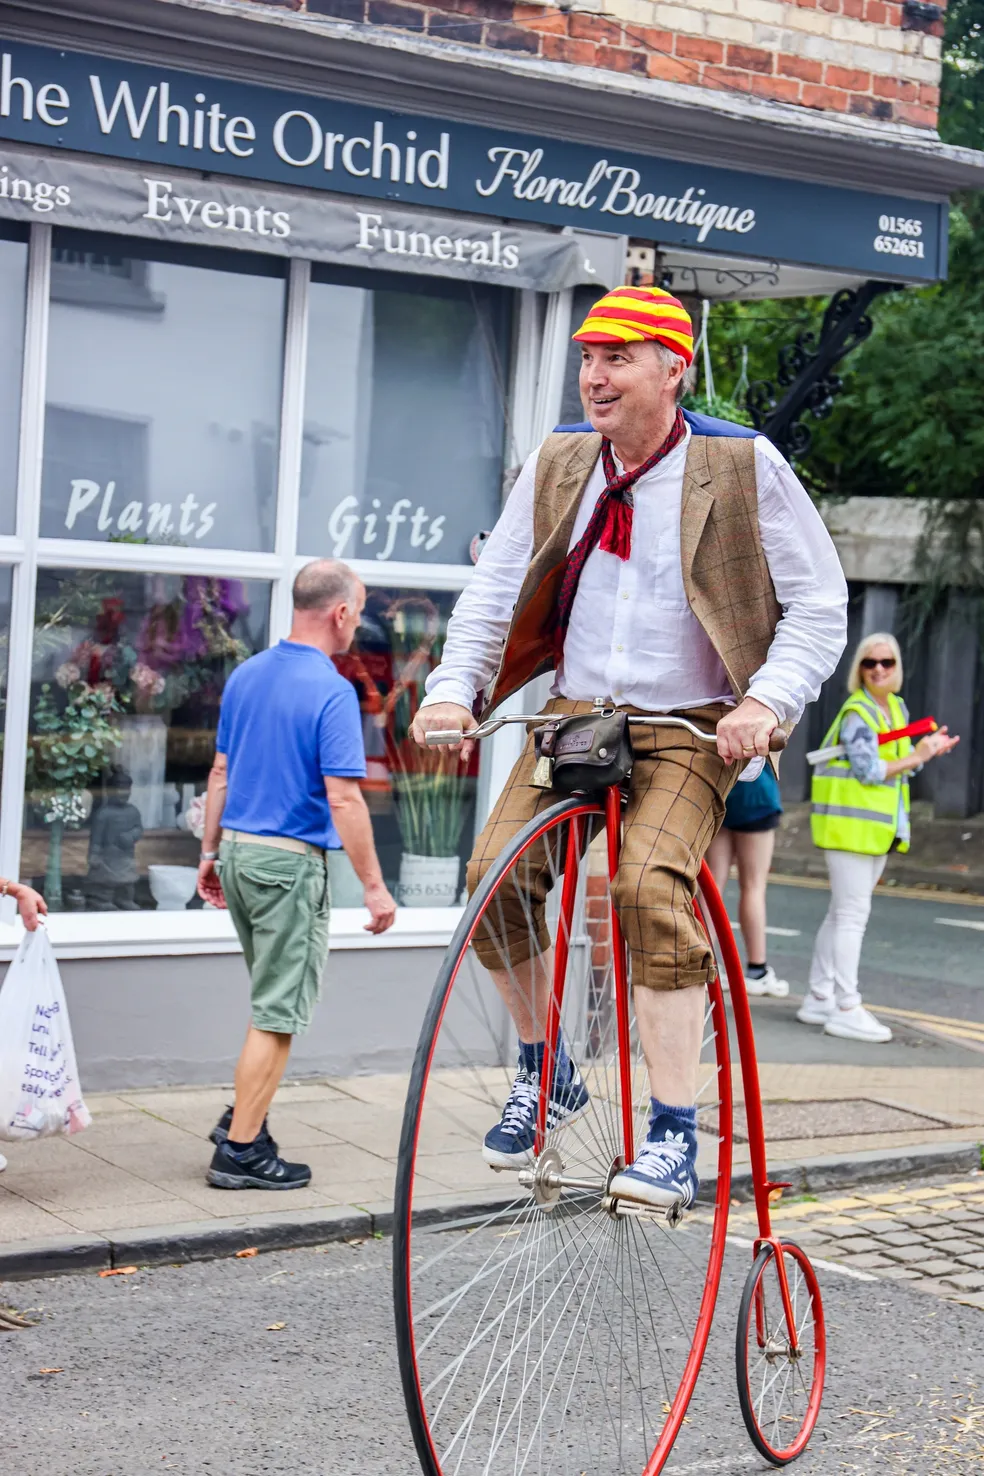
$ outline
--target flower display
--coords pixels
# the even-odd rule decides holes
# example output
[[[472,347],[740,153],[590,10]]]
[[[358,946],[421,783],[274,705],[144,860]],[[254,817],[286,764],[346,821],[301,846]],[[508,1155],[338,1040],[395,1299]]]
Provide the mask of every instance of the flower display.
[[[446,858],[456,854],[467,819],[477,770],[477,756],[466,766],[457,754],[417,745],[408,734],[422,699],[427,678],[439,661],[443,644],[443,623],[440,609],[429,596],[421,592],[393,593],[386,604],[372,607],[364,617],[365,641],[335,660],[337,667],[359,690],[361,710],[378,735],[379,749],[373,754],[367,741],[367,789],[383,789],[383,760],[395,801],[395,814],[405,854]]]
[[[142,694],[152,696],[158,696],[166,689],[166,679],[148,665],[142,662],[137,662],[131,669],[129,675],[134,687]]]
[[[204,834],[205,822],[206,794],[202,794],[195,797],[191,802],[182,817],[188,830],[196,839],[201,840]]]
[[[81,668],[72,661],[66,661],[59,666],[55,672],[54,677],[57,685],[63,689],[67,689],[81,679]]]
[[[77,828],[84,823],[88,815],[88,808],[84,794],[78,791],[54,792],[48,798],[44,821],[48,824],[59,822],[71,828]]]

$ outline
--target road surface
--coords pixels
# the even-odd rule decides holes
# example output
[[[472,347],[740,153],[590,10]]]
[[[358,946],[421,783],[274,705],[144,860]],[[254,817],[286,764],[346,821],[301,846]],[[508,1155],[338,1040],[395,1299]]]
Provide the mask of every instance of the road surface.
[[[0,1406],[3,1410],[4,1469],[30,1476],[145,1476],[168,1471],[201,1476],[418,1476],[398,1386],[390,1305],[390,1241],[369,1242],[140,1272],[103,1280],[95,1273],[3,1287],[4,1297],[43,1318],[37,1329],[0,1336]],[[892,1282],[864,1280],[821,1269],[830,1344],[830,1375],[822,1419],[809,1452],[796,1464],[797,1476],[843,1476],[847,1473],[956,1476],[979,1471],[984,1449],[984,1313]],[[668,1469],[675,1476],[737,1476],[765,1469],[746,1439],[735,1396],[733,1362],[735,1316],[750,1251],[729,1245],[716,1323],[698,1390]]]
[[[861,980],[864,1002],[877,1013],[879,1005],[912,1013],[885,1018],[897,1035],[888,1046],[841,1041],[795,1022],[795,1003],[755,1001],[757,1051],[761,1060],[911,1066],[984,1067],[984,907],[935,898],[917,899],[878,889],[862,952]],[[768,958],[797,996],[806,993],[813,942],[830,900],[827,889],[773,881],[768,891]],[[725,895],[732,920],[737,917],[737,885],[730,881]]]

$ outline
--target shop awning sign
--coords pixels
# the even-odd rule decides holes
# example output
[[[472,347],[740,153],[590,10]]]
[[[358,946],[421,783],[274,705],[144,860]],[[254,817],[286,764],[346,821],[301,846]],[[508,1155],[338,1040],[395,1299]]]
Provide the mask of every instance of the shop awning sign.
[[[601,292],[621,279],[624,239],[560,233],[453,214],[394,208],[382,202],[339,198],[260,185],[231,184],[176,170],[152,170],[95,162],[66,155],[37,155],[12,149],[0,150],[0,217],[190,244],[207,244],[362,268],[377,268],[552,292],[582,283],[597,283]]]
[[[380,200],[395,206],[442,209],[643,238],[662,243],[905,280],[932,280],[946,274],[946,204],[936,201],[876,194],[673,160],[402,113],[139,63],[0,41],[0,139],[142,161],[153,176],[177,167]]]

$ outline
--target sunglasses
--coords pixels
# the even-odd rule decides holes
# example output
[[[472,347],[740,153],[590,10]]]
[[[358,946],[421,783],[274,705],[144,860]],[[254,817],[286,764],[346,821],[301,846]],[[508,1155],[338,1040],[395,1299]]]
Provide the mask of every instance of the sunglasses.
[[[890,670],[894,669],[897,663],[895,657],[883,658],[869,658],[861,659],[860,665],[863,670],[868,671],[874,671],[877,667],[881,667],[886,670]]]

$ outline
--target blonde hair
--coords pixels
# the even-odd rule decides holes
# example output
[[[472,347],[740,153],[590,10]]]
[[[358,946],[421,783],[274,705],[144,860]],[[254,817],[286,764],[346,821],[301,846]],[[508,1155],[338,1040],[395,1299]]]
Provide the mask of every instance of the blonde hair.
[[[903,668],[900,648],[895,636],[887,632],[876,632],[864,637],[854,653],[848,676],[848,691],[852,693],[863,688],[861,661],[868,656],[874,647],[881,644],[888,645],[896,659],[896,665],[892,674],[894,684],[888,689],[896,693],[900,691],[903,681]]]

